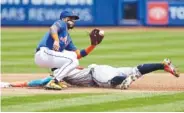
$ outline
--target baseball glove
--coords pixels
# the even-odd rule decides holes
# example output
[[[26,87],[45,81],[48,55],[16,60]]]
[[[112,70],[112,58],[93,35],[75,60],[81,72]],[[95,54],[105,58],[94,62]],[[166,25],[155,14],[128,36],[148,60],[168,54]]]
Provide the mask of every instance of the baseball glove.
[[[92,45],[97,45],[101,43],[104,37],[104,35],[101,35],[99,34],[100,30],[96,28],[92,30],[89,35],[90,35],[91,46]]]

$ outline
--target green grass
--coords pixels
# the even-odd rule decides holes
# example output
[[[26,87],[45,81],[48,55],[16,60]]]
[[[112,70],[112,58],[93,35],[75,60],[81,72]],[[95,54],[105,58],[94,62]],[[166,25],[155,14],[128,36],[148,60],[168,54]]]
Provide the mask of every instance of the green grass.
[[[73,112],[73,111],[77,112],[83,111],[88,112],[88,111],[92,112],[101,111],[133,111],[184,111],[184,93],[182,92],[174,93],[152,92],[153,93],[140,92],[134,93],[136,92],[125,92],[127,93],[122,93],[90,94],[73,94],[67,95],[68,94],[53,95],[36,95],[24,97],[20,97],[18,102],[18,97],[4,98],[2,101],[2,105],[1,107],[3,112],[7,111],[11,112],[12,111],[30,111],[59,112],[64,111],[69,112]]]
[[[87,94],[66,94],[68,95],[64,94],[66,95],[56,94],[45,95],[41,94],[39,95],[25,96],[21,97],[19,96],[15,96],[11,98],[9,98],[1,99],[1,104],[2,102],[3,106],[16,105],[20,104],[33,103],[39,102],[50,101],[58,99],[62,100],[63,99],[67,99],[65,98],[69,99],[75,97],[83,97],[93,95],[103,95],[99,93],[100,94],[89,94],[85,93]]]
[[[162,112],[167,111],[167,112],[178,111],[184,111],[184,92],[124,92],[119,93],[112,93],[90,94],[47,94],[23,96],[19,95],[15,96],[1,96],[1,110],[4,111],[43,111],[47,112],[66,111],[84,111],[88,112],[97,111],[112,111],[110,112],[119,111],[153,111],[157,112],[158,111]],[[133,66],[144,63],[157,62],[161,62],[165,57],[172,59],[173,63],[179,68],[181,72],[184,72],[184,63],[182,62],[184,57],[183,47],[184,41],[184,32],[180,31],[162,30],[158,30],[154,30],[138,31],[135,30],[129,31],[118,30],[106,31],[104,41],[88,56],[80,60],[80,65],[87,66],[92,63],[101,64],[106,64],[114,66]],[[1,69],[2,73],[38,73],[49,72],[49,70],[40,68],[34,64],[34,57],[35,49],[44,34],[47,30],[38,28],[32,29],[23,29],[15,28],[13,29],[1,29],[2,36],[1,41]],[[82,49],[89,45],[89,39],[85,31],[85,30],[74,29],[71,33],[72,38],[77,47]]]
[[[121,93],[112,93],[90,94],[47,94],[23,96],[19,95],[15,96],[1,96],[1,110],[4,111],[43,111],[47,112],[66,111],[84,111],[88,112],[97,111],[109,111],[113,112],[126,111],[154,111],[165,112],[180,111],[184,112],[184,92],[126,92],[122,91]],[[184,46],[184,31],[159,30],[153,29],[155,30],[137,31],[125,31],[121,30],[109,30],[105,32],[105,37],[103,42],[88,56],[80,60],[80,65],[87,66],[92,63],[101,64],[106,64],[114,66],[133,66],[144,63],[157,62],[161,62],[165,57],[172,59],[173,63],[178,66],[181,72],[184,72],[184,64],[183,62],[184,54],[183,50]],[[1,69],[2,73],[38,73],[49,72],[49,70],[40,68],[35,65],[34,61],[34,57],[35,49],[40,40],[44,34],[47,30],[38,28],[32,29],[25,29],[16,28],[12,29],[1,29],[2,36],[1,41]],[[74,29],[71,33],[72,38],[74,42],[78,48],[86,48],[89,44],[89,39],[85,31],[85,30]]]
[[[104,41],[87,57],[80,60],[80,65],[85,66],[93,63],[100,64],[106,64],[114,66],[133,66],[144,63],[156,62],[160,62],[167,57],[171,59],[174,63],[179,68],[181,72],[184,72],[184,64],[182,61],[184,57],[184,52],[182,52],[184,47],[184,32],[181,31],[161,30],[131,31],[126,31],[120,30],[114,31],[116,30],[110,31],[108,30],[105,34]],[[49,72],[49,70],[40,68],[34,64],[34,55],[35,49],[40,40],[44,34],[48,30],[30,29],[2,29],[2,37],[1,41],[2,43],[1,47],[2,69],[2,73],[38,73]],[[76,29],[70,33],[75,44],[79,48],[86,48],[89,44],[89,38],[84,30]]]
[[[131,108],[138,107],[153,105],[168,103],[173,103],[177,101],[182,101],[184,98],[184,93],[178,93],[180,94],[168,95],[164,95],[149,97],[145,98],[145,97],[129,99],[125,100],[121,100],[113,102],[108,102],[96,104],[84,105],[69,107],[55,109],[51,109],[45,110],[43,111],[57,112],[61,111],[68,112],[82,112],[80,111],[86,112],[90,112],[88,111],[95,112],[112,111],[119,109]],[[183,102],[183,106],[184,105],[184,101]],[[89,109],[92,108],[94,109]],[[172,95],[172,99],[171,97]]]

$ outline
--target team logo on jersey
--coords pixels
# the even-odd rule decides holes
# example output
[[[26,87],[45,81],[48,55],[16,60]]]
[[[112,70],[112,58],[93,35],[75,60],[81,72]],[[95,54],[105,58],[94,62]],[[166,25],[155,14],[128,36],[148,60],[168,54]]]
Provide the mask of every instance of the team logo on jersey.
[[[147,15],[147,23],[150,24],[154,24],[163,25],[168,24],[168,3],[166,2],[148,2],[147,7],[148,8],[147,12],[148,10]]]
[[[63,43],[64,41],[64,43],[66,46],[68,42],[67,41],[67,36],[63,38],[62,36],[60,39]]]

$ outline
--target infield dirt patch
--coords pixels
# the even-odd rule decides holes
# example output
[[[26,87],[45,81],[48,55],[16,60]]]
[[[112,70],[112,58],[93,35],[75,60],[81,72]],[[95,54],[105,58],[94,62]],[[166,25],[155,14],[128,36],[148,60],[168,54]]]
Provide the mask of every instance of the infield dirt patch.
[[[105,88],[99,88],[81,87],[69,87],[68,89],[60,90],[62,91],[45,90],[41,88],[5,88],[1,89],[2,95],[19,95],[38,94],[49,94],[68,93],[99,93],[118,92],[128,92],[132,91],[133,92],[142,91],[146,92],[159,91],[164,91],[162,92],[169,91],[184,91],[184,78],[183,74],[178,78],[175,77],[167,73],[153,73],[144,76],[133,83],[132,84],[128,90],[111,89]],[[45,76],[49,74],[3,74],[1,77],[2,81],[5,82],[12,82],[23,81],[27,81],[35,79],[47,77]]]

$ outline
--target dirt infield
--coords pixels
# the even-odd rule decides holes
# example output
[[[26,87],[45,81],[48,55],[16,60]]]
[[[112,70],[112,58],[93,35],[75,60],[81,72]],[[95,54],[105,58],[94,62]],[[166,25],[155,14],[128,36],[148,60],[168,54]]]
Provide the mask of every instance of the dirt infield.
[[[184,91],[184,74],[180,74],[182,75],[178,78],[174,77],[171,75],[167,73],[153,73],[144,76],[138,80],[134,82],[128,90],[111,89],[105,88],[97,88],[79,87],[70,87],[67,89],[60,91],[51,91],[45,90],[41,88],[5,88],[1,89],[2,93],[2,95],[17,95],[38,94],[48,94],[53,93],[51,94],[66,93],[95,93],[114,92],[119,92],[142,91],[147,91],[145,92],[154,91]],[[5,82],[9,82],[26,81],[41,78],[45,77],[48,74],[3,74],[1,77],[2,81]]]

